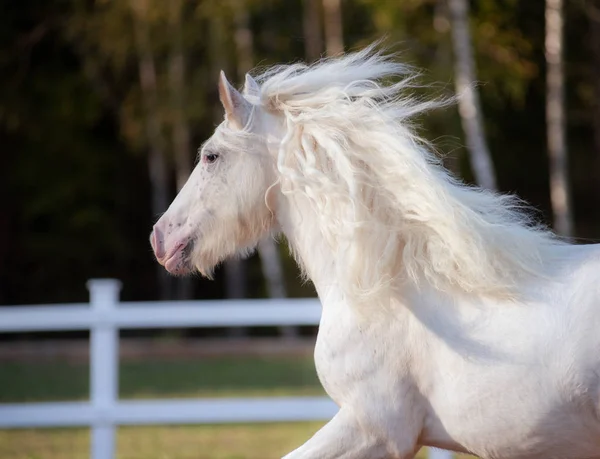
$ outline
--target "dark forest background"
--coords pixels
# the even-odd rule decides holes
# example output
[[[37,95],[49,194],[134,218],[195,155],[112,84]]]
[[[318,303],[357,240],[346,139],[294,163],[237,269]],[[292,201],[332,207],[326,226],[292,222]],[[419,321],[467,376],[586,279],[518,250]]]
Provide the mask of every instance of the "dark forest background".
[[[157,179],[169,203],[195,157],[196,149],[212,132],[222,113],[216,91],[219,68],[240,85],[245,71],[254,66],[317,58],[333,38],[322,32],[317,21],[327,17],[312,0],[19,0],[2,0],[0,10],[0,305],[87,301],[86,280],[99,276],[122,279],[124,300],[144,300],[178,296],[182,289],[165,290],[147,239],[157,215]],[[539,210],[539,217],[551,225],[545,115],[544,0],[475,0],[471,2],[470,24],[486,133],[501,191],[516,192]],[[564,9],[567,142],[576,241],[600,240],[600,1],[566,0]],[[411,64],[423,69],[422,82],[433,83],[432,94],[453,94],[453,57],[447,8],[444,0],[343,0],[340,4],[343,49],[355,50],[382,37]],[[456,106],[421,119],[423,136],[433,140],[453,170],[467,181],[473,181]],[[231,296],[225,270],[221,268],[214,283],[195,277],[184,290],[186,296],[201,299]],[[257,297],[268,295],[258,256],[253,256],[233,281],[245,284],[244,296]],[[280,247],[288,296],[312,295],[311,286],[301,284],[286,247]],[[158,159],[162,165],[159,173],[151,164]]]

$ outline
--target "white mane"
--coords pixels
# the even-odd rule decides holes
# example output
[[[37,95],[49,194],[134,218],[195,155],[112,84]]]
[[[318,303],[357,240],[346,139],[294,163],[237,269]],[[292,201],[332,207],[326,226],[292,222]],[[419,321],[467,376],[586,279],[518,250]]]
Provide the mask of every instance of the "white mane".
[[[257,78],[261,85],[260,99],[264,107],[285,117],[288,133],[278,151],[278,168],[282,190],[287,196],[301,195],[308,199],[313,210],[320,220],[316,223],[335,255],[338,280],[352,299],[387,295],[386,290],[404,281],[427,282],[442,290],[459,289],[465,292],[510,298],[518,295],[519,283],[532,276],[545,276],[545,267],[560,242],[544,229],[533,225],[516,198],[464,185],[450,176],[424,142],[411,130],[410,118],[441,103],[415,101],[406,94],[413,86],[414,76],[406,67],[369,48],[361,52],[307,66],[300,64],[271,68]]]

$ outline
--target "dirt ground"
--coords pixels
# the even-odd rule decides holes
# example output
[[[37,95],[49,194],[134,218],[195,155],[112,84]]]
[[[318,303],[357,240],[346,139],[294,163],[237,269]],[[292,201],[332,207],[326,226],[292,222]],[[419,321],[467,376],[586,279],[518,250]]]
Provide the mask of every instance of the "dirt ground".
[[[274,355],[301,356],[311,355],[314,347],[315,338],[297,338],[293,339],[277,338],[229,338],[207,339],[159,339],[127,338],[120,340],[120,347],[119,351],[121,361],[146,360],[152,358],[177,359],[187,359],[229,356],[270,356]],[[89,340],[44,340],[42,341],[5,342],[0,343],[0,362],[59,360],[73,362],[87,362],[89,358]]]

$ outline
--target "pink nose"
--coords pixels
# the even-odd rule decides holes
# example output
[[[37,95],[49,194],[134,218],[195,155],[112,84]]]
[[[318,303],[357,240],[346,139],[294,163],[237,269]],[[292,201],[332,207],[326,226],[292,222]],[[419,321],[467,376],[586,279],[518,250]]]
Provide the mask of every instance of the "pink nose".
[[[164,236],[161,230],[155,225],[151,234],[150,241],[156,257],[158,260],[162,259],[165,255],[165,251]]]

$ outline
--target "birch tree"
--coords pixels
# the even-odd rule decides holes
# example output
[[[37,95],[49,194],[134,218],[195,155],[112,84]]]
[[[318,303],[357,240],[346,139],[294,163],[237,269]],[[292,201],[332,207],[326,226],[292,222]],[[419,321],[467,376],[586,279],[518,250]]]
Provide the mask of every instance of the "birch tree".
[[[545,40],[545,54],[547,66],[546,85],[546,121],[550,177],[550,195],[554,218],[554,228],[560,234],[567,237],[572,235],[573,229],[570,201],[568,160],[567,155],[564,98],[563,33],[563,0],[546,0],[545,19],[546,23]]]
[[[344,49],[342,11],[341,0],[323,0],[324,24],[325,38],[326,52],[328,56],[334,56],[343,53]]]
[[[476,73],[469,24],[469,13],[468,0],[448,0],[449,13],[451,24],[451,31],[454,54],[455,80],[456,91],[459,96],[458,107],[462,125],[465,134],[471,166],[475,179],[480,186],[493,190],[497,188],[494,168],[489,149],[486,142],[482,112],[478,91],[473,84],[476,79]]]

